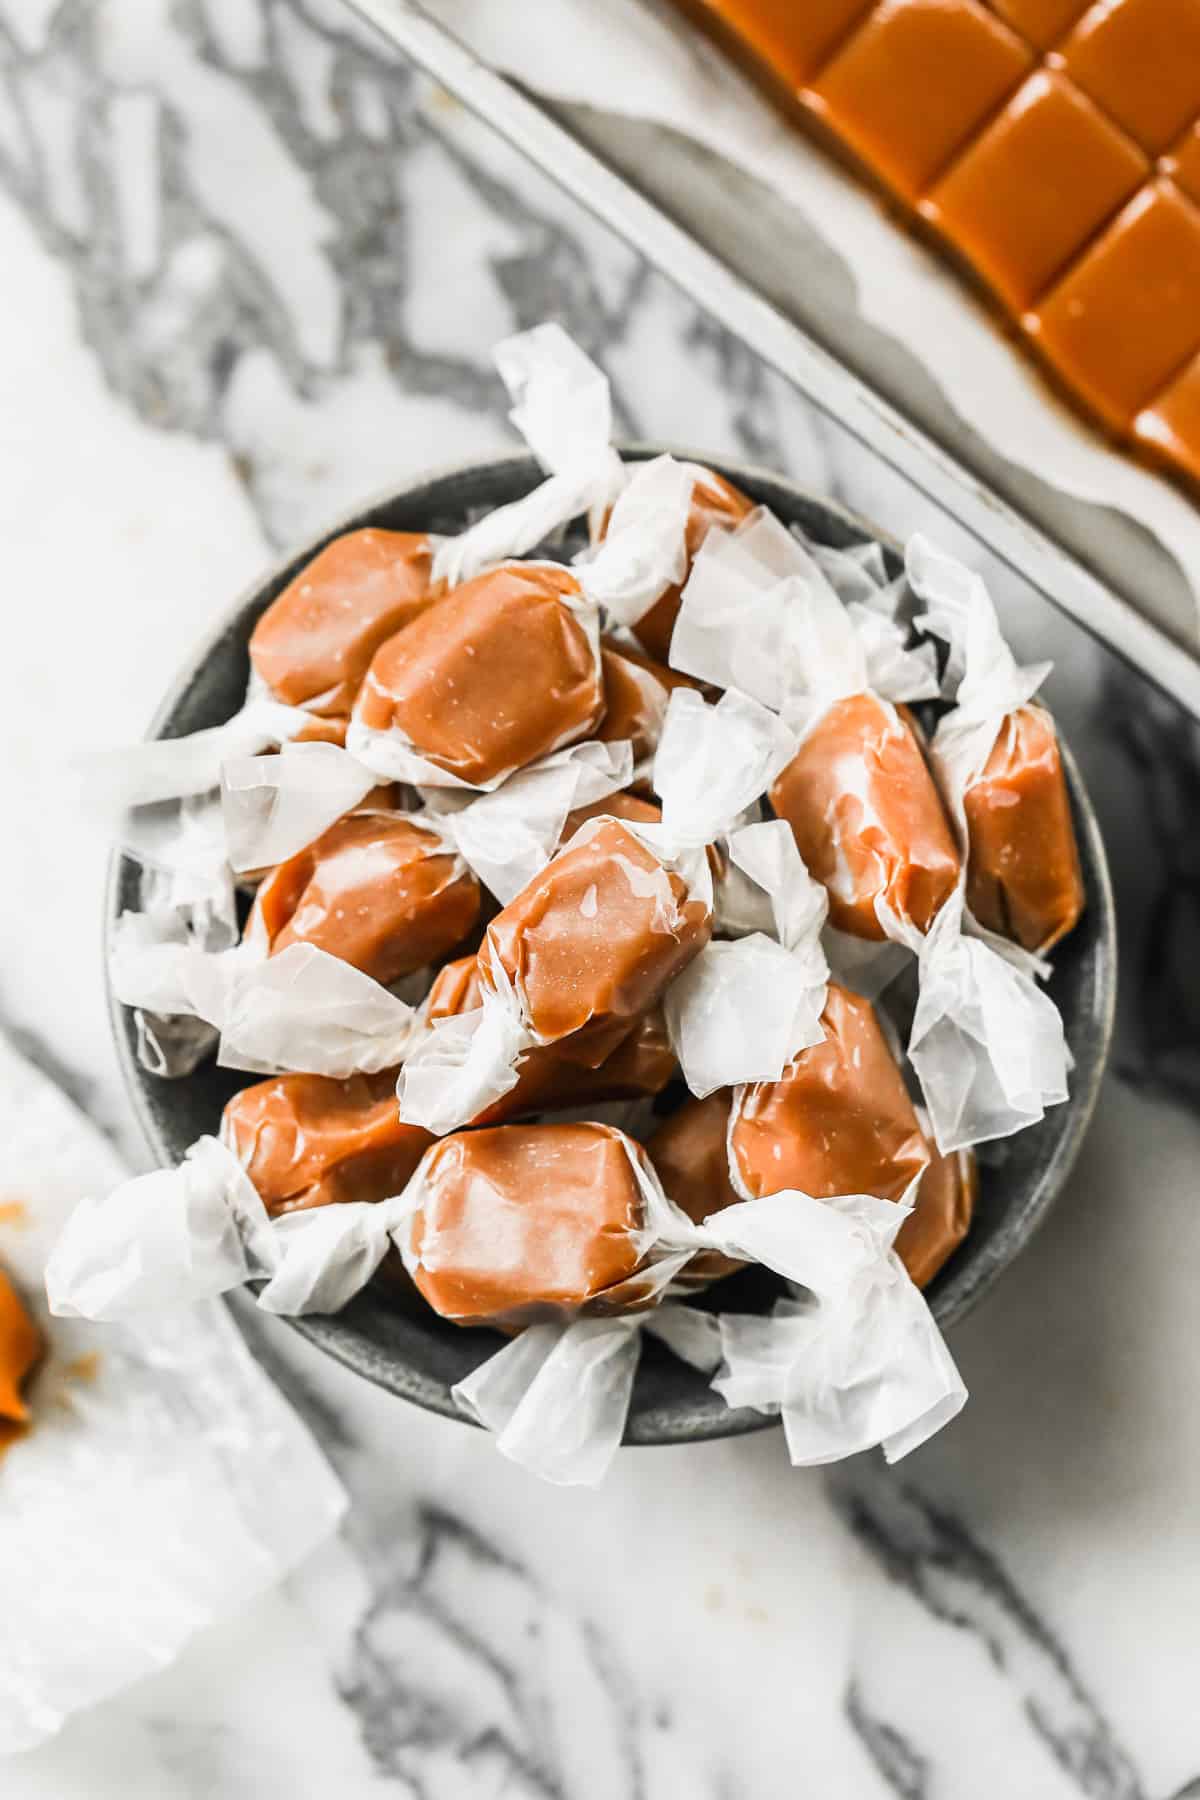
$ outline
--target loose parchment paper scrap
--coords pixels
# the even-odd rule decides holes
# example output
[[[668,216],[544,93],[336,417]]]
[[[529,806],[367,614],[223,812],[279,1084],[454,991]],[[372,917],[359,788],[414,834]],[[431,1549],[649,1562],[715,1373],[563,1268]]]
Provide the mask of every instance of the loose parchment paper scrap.
[[[1200,510],[1167,483],[1108,446],[1050,394],[1044,382],[935,256],[896,227],[868,192],[783,118],[686,17],[650,0],[525,0],[519,7],[488,0],[422,0],[427,10],[492,65],[555,98],[670,127],[730,161],[793,205],[845,263],[856,285],[859,312],[868,324],[904,344],[920,360],[962,420],[1006,459],[1076,499],[1116,508],[1149,530],[1176,559],[1199,602],[1195,571],[1200,568]]]
[[[345,1511],[346,1496],[309,1434],[253,1360],[220,1301],[207,1303],[128,1328],[49,1318],[41,1289],[41,1268],[67,1214],[84,1193],[104,1189],[128,1173],[103,1135],[0,1037],[0,1256],[46,1333],[50,1351],[30,1390],[33,1427],[0,1457],[0,1754],[26,1749],[53,1735],[69,1716],[172,1661],[199,1629],[233,1613],[282,1577],[333,1531]]]

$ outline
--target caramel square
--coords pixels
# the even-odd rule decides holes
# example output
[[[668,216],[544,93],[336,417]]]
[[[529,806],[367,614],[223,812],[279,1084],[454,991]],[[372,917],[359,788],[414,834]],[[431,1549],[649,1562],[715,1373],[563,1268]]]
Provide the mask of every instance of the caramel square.
[[[1200,202],[1200,123],[1192,126],[1161,160],[1160,167],[1191,199]]]
[[[920,206],[920,211],[956,244],[1001,299],[1019,312],[1032,303],[1069,259],[1150,174],[1149,161],[1067,79],[1041,70],[1027,80],[1005,108],[959,158]]]
[[[1180,469],[1200,483],[1200,357],[1192,362],[1136,417],[1133,436],[1144,451]]]
[[[1032,339],[1093,411],[1111,427],[1123,429],[1200,346],[1200,212],[1168,183],[1160,181],[1146,185],[1023,322]]]
[[[1150,153],[1162,152],[1200,113],[1200,0],[1096,0],[1061,47],[1063,66],[1080,87]]]
[[[868,8],[872,0],[780,0],[699,0],[699,10],[710,14],[786,84],[796,88],[803,86],[818,70]]]
[[[1006,98],[1030,70],[1035,56],[996,16],[972,0],[948,6],[945,0],[883,0],[807,89],[806,99],[831,128],[896,192],[914,201],[945,166],[956,149]]]
[[[1041,50],[1049,49],[1076,21],[1086,9],[1090,0],[989,0],[993,8],[1019,35]]]

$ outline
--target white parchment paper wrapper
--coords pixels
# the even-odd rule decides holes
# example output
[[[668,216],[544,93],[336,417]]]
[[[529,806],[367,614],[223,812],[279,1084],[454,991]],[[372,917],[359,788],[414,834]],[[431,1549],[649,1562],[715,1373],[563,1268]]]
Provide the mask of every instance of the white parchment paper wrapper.
[[[70,1715],[171,1662],[198,1631],[233,1613],[283,1576],[334,1530],[346,1507],[345,1494],[306,1431],[257,1366],[224,1309],[211,1301],[198,1307],[160,1306],[157,1316],[114,1329],[62,1318],[48,1320],[37,1301],[46,1254],[70,1208],[87,1189],[119,1183],[125,1175],[111,1146],[59,1092],[0,1041],[0,1189],[27,1198],[22,1226],[0,1224],[0,1255],[45,1326],[50,1352],[30,1390],[34,1427],[4,1454],[0,1480],[0,1752],[27,1749],[55,1733]]]
[[[458,536],[443,540],[434,554],[433,579],[453,586],[538,546],[579,514],[601,515],[624,484],[625,474],[610,442],[613,427],[608,379],[557,323],[545,323],[501,342],[492,354],[514,404],[510,417],[547,473],[547,480],[523,498],[493,511]]]
[[[794,206],[850,270],[862,317],[916,354],[962,418],[1008,460],[1075,498],[1117,508],[1151,531],[1177,561],[1195,589],[1200,560],[1200,514],[1184,495],[1115,451],[1054,398],[1032,366],[1010,345],[986,311],[937,257],[896,226],[868,191],[790,125],[681,13],[641,0],[541,0],[536,8],[495,5],[492,0],[425,0],[430,12],[466,40],[483,58],[550,96],[661,124],[692,138],[757,178]]]

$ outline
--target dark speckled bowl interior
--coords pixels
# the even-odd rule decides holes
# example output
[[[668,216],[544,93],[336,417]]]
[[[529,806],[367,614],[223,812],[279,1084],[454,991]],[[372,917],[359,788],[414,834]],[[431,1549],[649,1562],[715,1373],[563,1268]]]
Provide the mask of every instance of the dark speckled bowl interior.
[[[1075,1063],[1070,1102],[1051,1111],[1041,1124],[1010,1140],[983,1172],[981,1199],[972,1232],[928,1290],[933,1312],[944,1328],[961,1318],[1026,1244],[1058,1194],[1073,1163],[1095,1102],[1108,1051],[1115,991],[1116,951],[1110,882],[1096,819],[1073,762],[1067,761],[1087,893],[1087,908],[1080,926],[1056,953],[1050,992],[1061,1010]],[[257,617],[328,539],[348,529],[370,525],[397,530],[457,530],[480,512],[522,496],[540,477],[531,457],[516,455],[463,466],[367,504],[286,559],[230,610],[210,639],[196,649],[159,711],[152,734],[169,738],[219,723],[235,712],[246,690],[248,639]],[[338,1315],[294,1320],[295,1329],[368,1379],[424,1407],[458,1418],[450,1388],[499,1344],[499,1337],[446,1324],[415,1299],[405,1302],[372,1287]],[[137,1063],[131,1014],[114,1004],[114,1025],[125,1078],[154,1155],[164,1164],[176,1163],[196,1136],[216,1131],[225,1101],[249,1078],[206,1065],[188,1078],[172,1082],[151,1076]],[[654,1343],[647,1344],[634,1391],[626,1441],[645,1444],[677,1442],[740,1433],[770,1422],[752,1411],[729,1411],[704,1380]],[[771,473],[720,462],[714,465],[746,492],[817,540],[842,548],[876,535],[864,521]],[[764,1310],[779,1290],[763,1272],[747,1272],[721,1284],[701,1303],[727,1310]],[[137,901],[137,873],[131,862],[117,858],[110,889],[107,920]],[[894,567],[900,568],[897,547],[884,542]]]

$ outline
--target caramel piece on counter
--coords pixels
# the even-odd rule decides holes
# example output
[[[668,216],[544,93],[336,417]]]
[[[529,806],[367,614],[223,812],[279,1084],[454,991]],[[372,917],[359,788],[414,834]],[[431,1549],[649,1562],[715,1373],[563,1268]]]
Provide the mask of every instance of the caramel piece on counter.
[[[924,1289],[968,1234],[978,1194],[978,1167],[973,1151],[967,1150],[944,1156],[934,1148],[918,1189],[914,1208],[901,1227],[893,1245],[916,1287]]]
[[[876,897],[885,897],[895,912],[925,932],[954,889],[960,864],[949,821],[910,720],[904,712],[868,693],[838,701],[818,722],[769,792],[774,811],[789,824],[806,865],[829,892],[831,924],[856,936],[879,940],[885,935],[874,910]]]
[[[688,899],[685,882],[673,873],[620,822],[607,819],[583,843],[558,854],[489,925],[478,957],[483,984],[500,987],[499,970],[523,1000],[527,1023],[542,1043],[554,1043],[581,1034],[571,1051],[596,1066],[625,1035],[631,1023],[654,1005],[667,985],[703,947],[711,934],[711,915],[704,903]]]
[[[1047,952],[1076,925],[1084,906],[1084,890],[1068,792],[1054,723],[1044,709],[1028,704],[1007,717],[980,775],[965,793],[965,808],[969,838],[967,901],[978,922],[1036,952]]]
[[[668,1197],[697,1225],[727,1206],[739,1203],[740,1198],[730,1181],[727,1141],[731,1096],[729,1090],[721,1090],[701,1099],[690,1099],[660,1125],[646,1145],[646,1152]],[[687,1286],[705,1284],[735,1272],[742,1265],[714,1250],[697,1253],[683,1273]]]
[[[14,1434],[5,1429],[6,1425],[21,1425],[29,1419],[29,1410],[23,1395],[23,1387],[45,1350],[43,1337],[4,1270],[0,1267],[0,1448]]]
[[[588,634],[566,602],[580,596],[578,583],[568,570],[553,565],[512,563],[466,581],[378,650],[367,673],[355,707],[355,718],[373,731],[400,730],[420,756],[471,785],[486,783],[560,747],[590,735],[604,714],[603,685]]]
[[[713,528],[735,529],[754,509],[755,503],[715,472],[698,469],[693,486],[685,536],[688,570],[681,585],[669,587],[633,628],[634,634],[649,656],[661,664],[668,664],[670,644],[689,567]],[[678,686],[683,678],[675,677]]]
[[[676,1073],[677,1061],[671,1048],[661,1008],[655,1008],[636,1021],[611,1052],[596,1068],[564,1058],[559,1045],[533,1046],[520,1060],[517,1085],[471,1122],[475,1126],[496,1124],[531,1113],[659,1094]],[[482,991],[476,958],[472,955],[443,966],[426,1000],[426,1016],[430,1022],[471,1011],[482,1003]]]
[[[395,1070],[340,1080],[308,1074],[287,1074],[243,1088],[225,1107],[221,1138],[242,1164],[271,1216],[329,1204],[363,1201],[377,1202],[402,1192],[433,1137],[422,1129],[399,1121]]]
[[[1196,357],[1135,419],[1135,435],[1144,452],[1153,458],[1180,467],[1200,486],[1200,357]]]
[[[1160,161],[1160,167],[1193,202],[1200,202],[1200,123],[1192,126],[1172,148],[1170,153]]]
[[[260,618],[249,643],[252,666],[275,698],[289,705],[308,706],[320,714],[347,716],[371,660],[380,645],[430,605],[432,552],[427,535],[364,529],[335,538],[292,581]]]
[[[1088,0],[988,0],[992,7],[1015,31],[1038,49],[1047,50],[1071,27],[1087,7]]]
[[[831,983],[823,1019],[826,1042],[800,1052],[779,1081],[747,1088],[729,1140],[742,1181],[754,1197],[794,1188],[819,1199],[860,1192],[898,1201],[930,1155],[900,1071],[869,1001]]]
[[[1030,305],[1084,243],[1150,175],[1149,161],[1079,90],[1062,77],[1041,70],[1026,81],[1004,109],[958,159],[920,206],[920,213],[957,244],[1001,299],[1018,312]]]
[[[604,718],[595,735],[603,742],[632,741],[635,762],[640,762],[654,752],[671,692],[678,687],[700,688],[701,684],[629,647],[607,639],[602,642],[601,654],[606,708]]]
[[[786,86],[802,88],[872,4],[874,0],[807,0],[798,5],[796,0],[690,0],[694,11],[710,14],[712,21],[763,59]]]
[[[1000,19],[973,0],[882,0],[807,87],[805,99],[843,141],[856,151],[879,177],[905,199],[915,200],[948,164],[955,151],[1008,97],[1034,65],[1034,54]]]
[[[272,955],[295,943],[309,943],[347,962],[386,986],[415,970],[438,961],[459,945],[478,919],[481,901],[479,883],[456,855],[443,849],[439,839],[403,815],[380,812],[356,812],[338,821],[310,846],[269,873],[259,887],[247,932],[264,927]]]
[[[641,1256],[636,1235],[644,1223],[644,1203],[620,1132],[598,1124],[522,1125],[455,1133],[441,1140],[425,1164],[426,1195],[413,1223],[411,1242],[414,1282],[437,1314],[461,1324],[525,1324],[573,1313],[635,1275]]]
[[[1059,50],[1064,68],[1073,81],[1150,153],[1164,151],[1176,136],[1200,114],[1200,10],[1192,0],[1099,0],[1087,10]]]
[[[1117,432],[1129,426],[1136,415],[1200,347],[1200,212],[1165,181],[1145,186],[1023,322],[1033,341],[1099,417]]]

